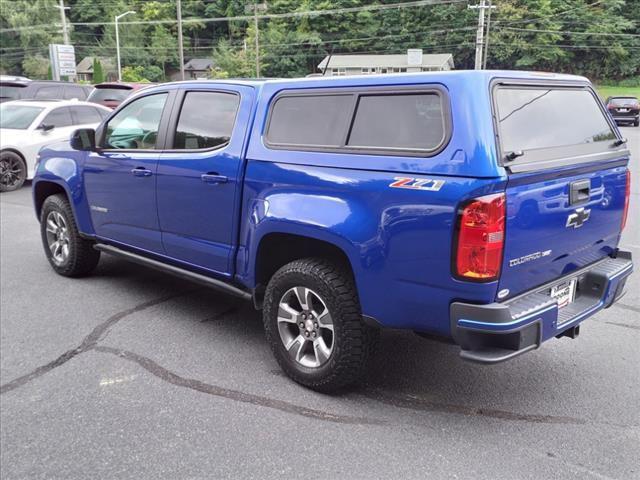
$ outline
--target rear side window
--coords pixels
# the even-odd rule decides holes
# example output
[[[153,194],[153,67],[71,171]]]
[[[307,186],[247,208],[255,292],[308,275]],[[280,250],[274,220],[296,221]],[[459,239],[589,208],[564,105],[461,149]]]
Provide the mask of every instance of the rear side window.
[[[412,150],[423,150],[428,151],[437,148],[443,140],[445,134],[443,112],[441,107],[439,94],[431,93],[417,93],[412,94],[377,95],[360,97],[347,145],[354,147]]]
[[[62,86],[43,86],[38,89],[35,94],[33,98],[40,99],[61,99],[63,90]]]
[[[329,147],[340,147],[346,136],[352,109],[352,95],[332,95],[320,94],[318,95],[304,95],[284,96],[276,100],[271,115],[268,132],[268,142],[277,145]]]
[[[77,107],[71,107],[72,115],[75,125],[91,124],[96,123],[100,123],[102,119],[98,112],[96,108],[85,106],[79,106]]]
[[[232,132],[239,103],[239,96],[233,93],[213,92],[187,92],[181,110],[173,144],[173,149],[205,149],[219,147],[229,142]]]
[[[110,113],[111,112],[107,111],[101,109],[95,108],[95,110],[101,118],[101,120],[102,120],[108,117]]]
[[[580,88],[526,87],[502,87],[495,90],[494,97],[497,109],[497,121],[500,140],[503,152],[507,155],[511,152],[554,148],[586,144],[603,143],[604,149],[616,136],[594,96],[589,90]]]
[[[69,108],[67,107],[60,108],[53,109],[49,114],[47,114],[41,124],[50,125],[54,127],[65,127],[73,125],[73,123]]]
[[[277,98],[270,114],[266,137],[268,145],[277,148],[308,150],[333,150],[348,153],[364,153],[394,155],[402,153],[412,156],[429,156],[445,144],[447,133],[447,117],[440,92],[433,89],[418,91],[382,91],[305,94],[286,94]]]
[[[84,88],[77,86],[66,86],[64,92],[64,99],[72,99],[85,100],[86,96],[86,92]]]

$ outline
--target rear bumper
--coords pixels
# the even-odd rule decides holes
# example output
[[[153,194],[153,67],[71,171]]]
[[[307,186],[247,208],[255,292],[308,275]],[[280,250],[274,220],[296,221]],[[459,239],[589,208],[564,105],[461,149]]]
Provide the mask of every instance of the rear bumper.
[[[507,360],[539,347],[546,340],[560,336],[576,336],[581,322],[601,309],[609,307],[623,295],[626,280],[634,269],[630,252],[618,251],[615,258],[609,257],[548,284],[502,303],[479,305],[457,302],[452,303],[450,310],[451,330],[453,338],[461,347],[461,357],[467,360],[482,363],[495,363]],[[571,280],[577,278],[577,290],[575,300],[560,310],[556,301],[549,296],[549,291],[553,285]]]
[[[634,122],[640,118],[640,114],[636,113],[637,114],[624,114],[612,115],[612,118],[617,122]]]

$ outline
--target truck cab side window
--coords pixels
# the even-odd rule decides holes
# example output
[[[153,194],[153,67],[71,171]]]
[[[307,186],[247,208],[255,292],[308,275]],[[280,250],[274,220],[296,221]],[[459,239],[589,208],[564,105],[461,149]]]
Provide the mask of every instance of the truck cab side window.
[[[181,110],[173,143],[173,149],[206,149],[218,147],[227,144],[230,140],[239,103],[239,96],[233,93],[213,92],[187,92]]]
[[[104,140],[104,148],[111,149],[157,149],[156,144],[160,122],[168,94],[162,93],[143,97],[129,104],[115,115],[107,124]]]

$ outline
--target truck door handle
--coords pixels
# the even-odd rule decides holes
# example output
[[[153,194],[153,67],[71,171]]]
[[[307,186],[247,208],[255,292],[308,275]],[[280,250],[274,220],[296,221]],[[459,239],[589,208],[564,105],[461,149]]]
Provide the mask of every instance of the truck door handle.
[[[210,172],[211,173],[202,174],[201,177],[202,181],[209,184],[213,184],[226,183],[228,182],[228,177],[223,175],[220,175],[216,173]]]
[[[152,171],[147,169],[143,167],[137,167],[133,169],[132,168],[131,172],[134,176],[141,177],[147,177],[152,175]]]

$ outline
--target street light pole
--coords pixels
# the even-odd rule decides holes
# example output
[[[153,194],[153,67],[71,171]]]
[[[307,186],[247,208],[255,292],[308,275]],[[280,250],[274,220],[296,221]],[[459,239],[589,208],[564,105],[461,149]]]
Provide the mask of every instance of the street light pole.
[[[128,11],[120,15],[115,16],[115,27],[116,43],[117,65],[118,81],[121,82],[121,63],[120,52],[119,39],[118,20],[127,15],[137,13],[134,11]]]

